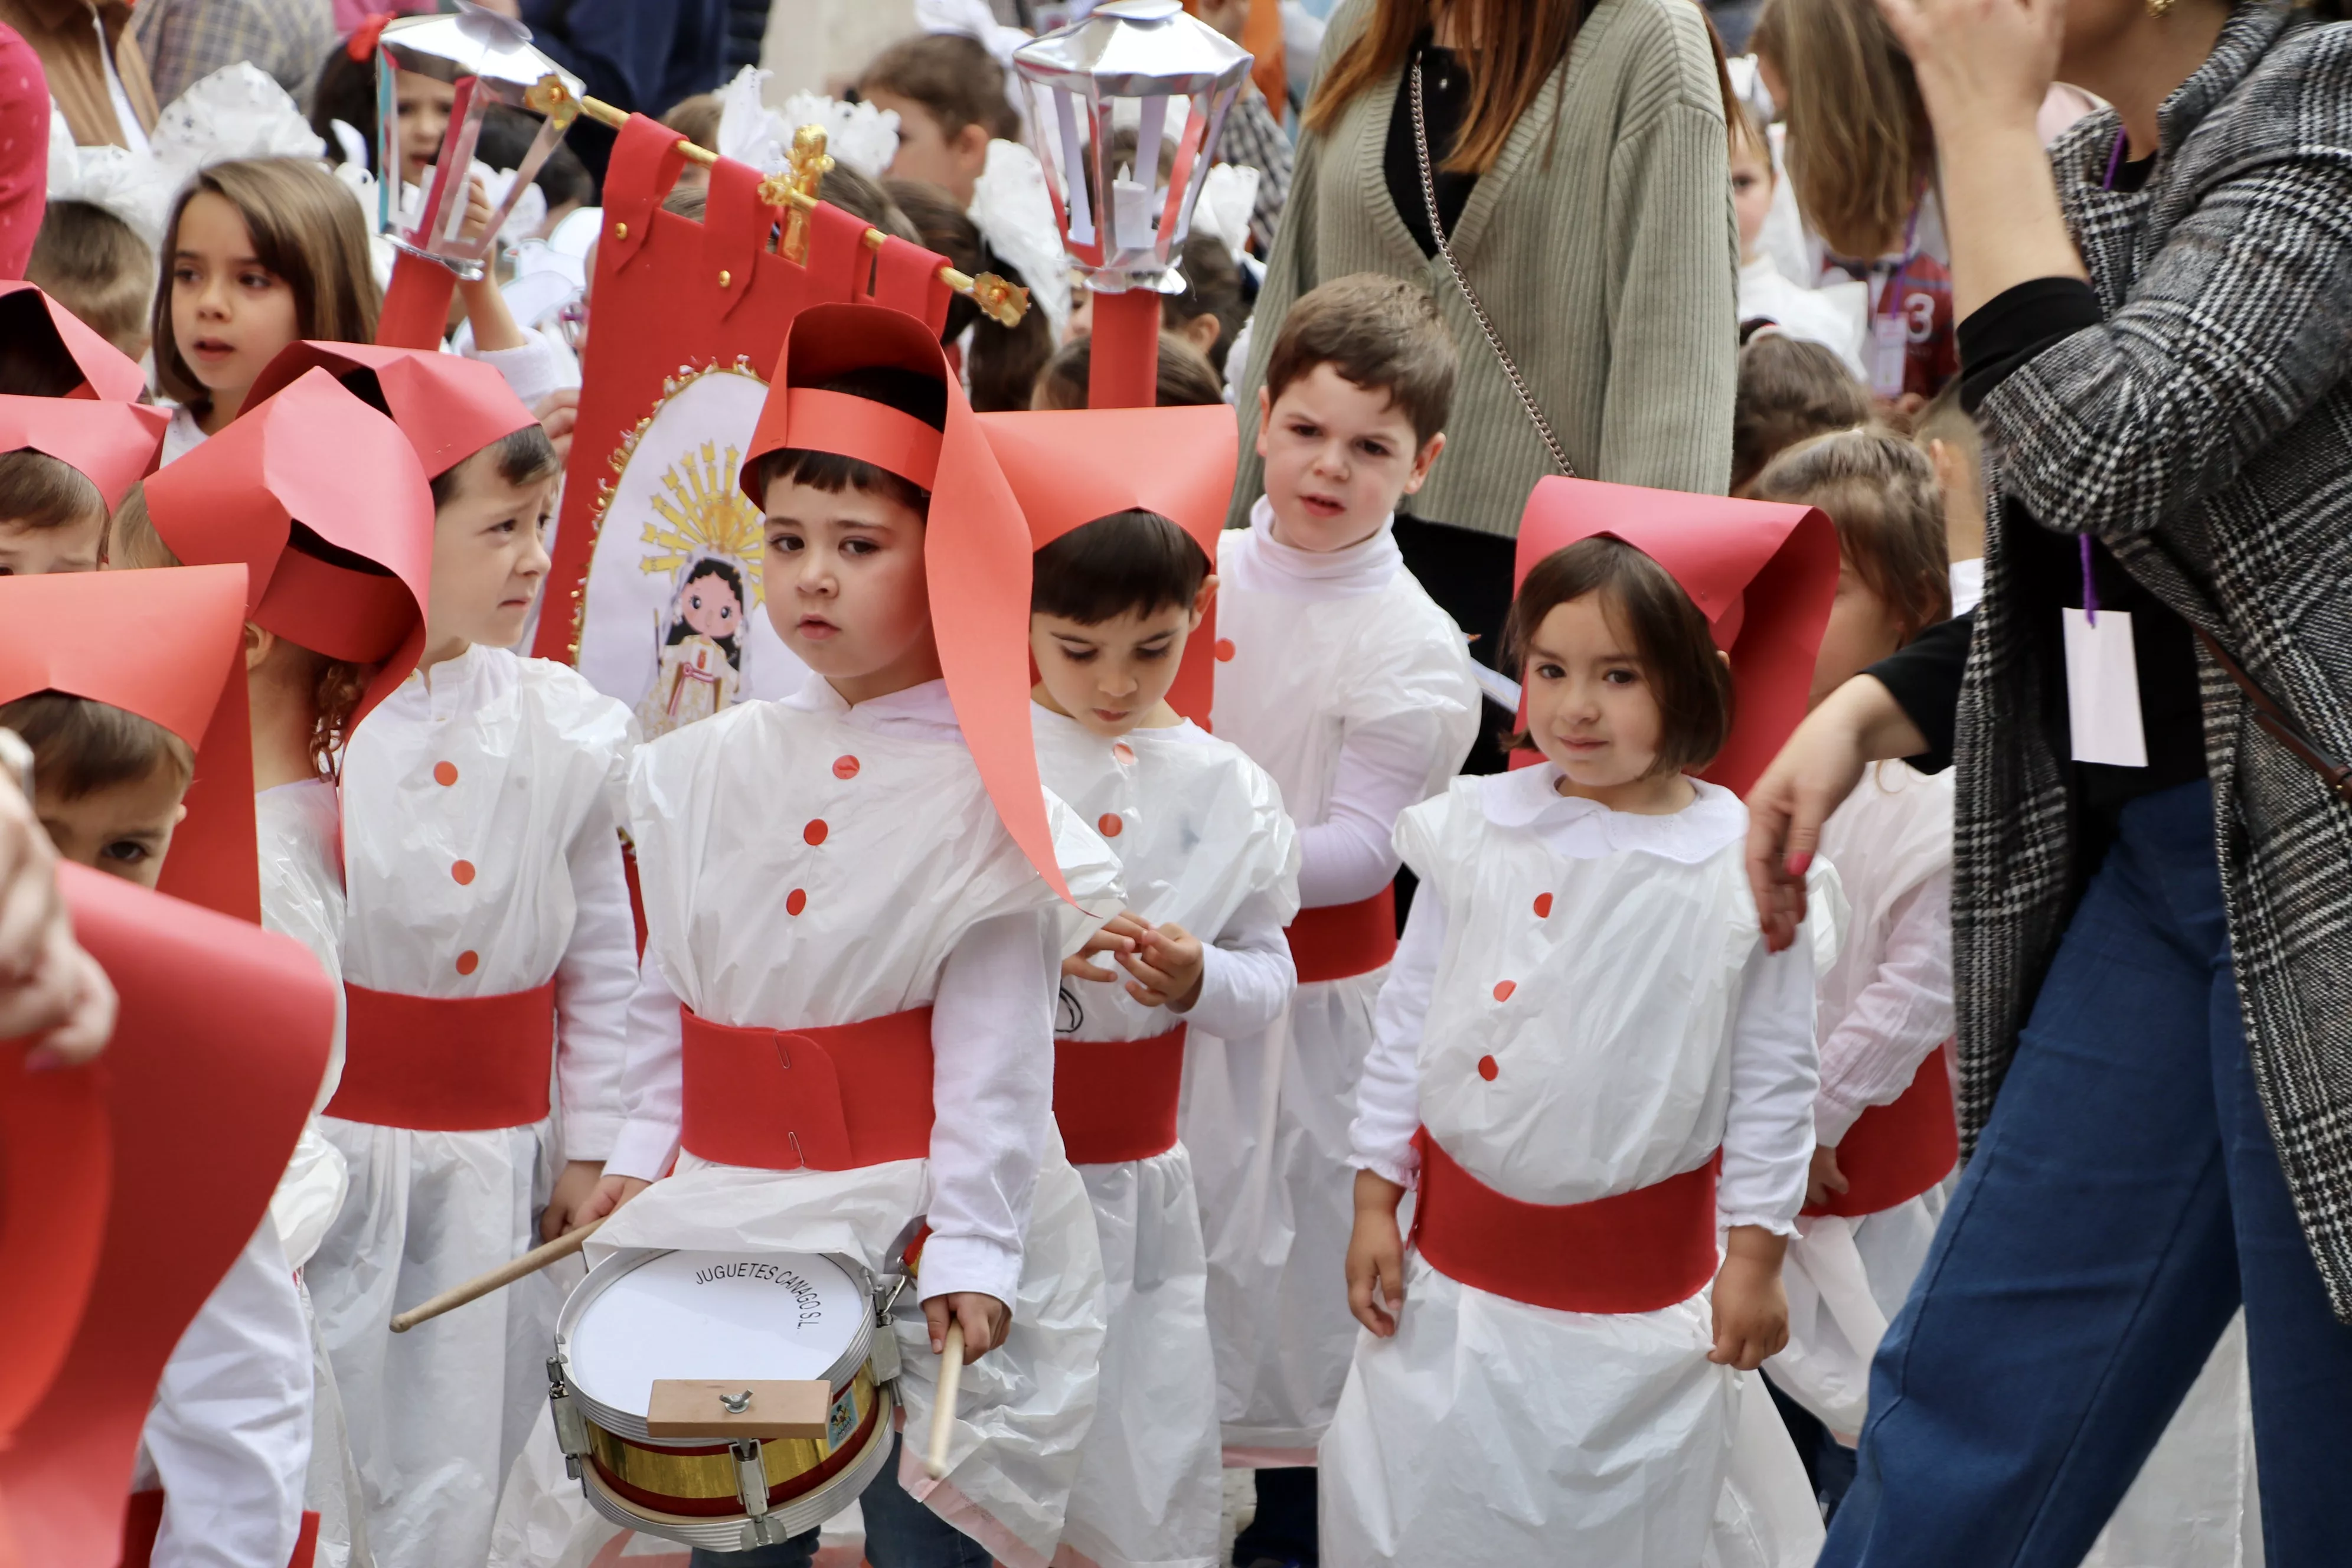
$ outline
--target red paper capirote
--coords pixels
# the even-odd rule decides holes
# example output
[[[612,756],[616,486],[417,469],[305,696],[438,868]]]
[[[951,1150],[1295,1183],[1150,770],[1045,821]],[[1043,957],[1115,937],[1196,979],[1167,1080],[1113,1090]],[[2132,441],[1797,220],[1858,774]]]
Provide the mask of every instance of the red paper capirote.
[[[450,353],[339,342],[299,341],[289,346],[266,367],[247,395],[248,406],[286,389],[313,367],[324,370],[370,405],[388,415],[410,440],[428,478],[436,477],[488,445],[538,422],[493,366]]]

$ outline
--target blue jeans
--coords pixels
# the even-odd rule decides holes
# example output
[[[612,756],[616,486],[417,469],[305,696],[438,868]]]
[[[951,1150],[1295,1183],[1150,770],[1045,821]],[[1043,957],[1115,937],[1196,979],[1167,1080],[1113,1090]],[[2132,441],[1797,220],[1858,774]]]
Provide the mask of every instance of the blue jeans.
[[[2271,1568],[2336,1568],[2352,1560],[2343,1513],[2352,1489],[2352,1330],[2335,1321],[2296,1221],[2248,1063],[2216,866],[2210,790],[2201,782],[2144,797],[2123,808],[2120,832],[2064,934],[1984,1134],[1908,1300],[1875,1358],[1855,1482],[1832,1523],[1822,1568],[2074,1568],[2111,1514],[2236,1310],[2244,1305],[2263,1530]]]
[[[864,1556],[872,1568],[991,1568],[991,1552],[950,1526],[908,1495],[898,1480],[898,1448],[903,1439],[894,1439],[892,1456],[858,1500],[866,1532]],[[689,1568],[810,1568],[819,1546],[819,1531],[811,1531],[781,1543],[743,1552],[717,1552],[698,1549],[689,1553]]]

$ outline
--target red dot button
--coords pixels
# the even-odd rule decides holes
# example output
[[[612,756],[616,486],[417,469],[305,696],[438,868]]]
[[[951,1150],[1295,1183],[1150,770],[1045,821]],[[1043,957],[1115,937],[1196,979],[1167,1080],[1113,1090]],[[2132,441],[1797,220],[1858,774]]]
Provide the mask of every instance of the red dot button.
[[[1506,980],[1496,984],[1493,989],[1494,999],[1498,1003],[1507,1001],[1516,990],[1516,982]]]
[[[1499,1069],[1497,1062],[1492,1055],[1486,1055],[1481,1058],[1476,1065],[1476,1069],[1481,1079],[1491,1083],[1497,1078]]]
[[[804,889],[794,889],[788,894],[785,904],[788,914],[796,917],[802,914],[806,908],[807,899]]]
[[[1553,906],[1553,896],[1549,891],[1537,896],[1533,902],[1533,911],[1537,918],[1545,919],[1549,917]]]
[[[1221,662],[1230,662],[1235,656],[1235,644],[1230,638],[1218,638],[1213,645],[1213,651],[1215,658]]]
[[[455,765],[449,762],[444,761],[436,763],[433,771],[433,776],[436,783],[445,787],[453,786],[457,780],[458,773]]]
[[[460,952],[455,962],[455,968],[460,975],[469,976],[475,973],[479,965],[479,954],[471,949]]]
[[[811,847],[822,846],[827,838],[829,831],[827,824],[822,818],[811,820],[803,828],[803,841]]]
[[[468,886],[474,881],[477,874],[476,868],[470,861],[461,859],[455,862],[451,868],[452,879],[460,886]]]
[[[854,755],[842,755],[832,763],[832,772],[836,778],[846,781],[856,777],[860,771],[860,761]]]
[[[1136,754],[1130,746],[1123,741],[1114,743],[1112,753],[1116,761],[1123,764],[1132,765],[1136,759]]]
[[[1123,823],[1120,816],[1106,813],[1097,819],[1097,828],[1105,838],[1114,838],[1119,836],[1123,829]]]

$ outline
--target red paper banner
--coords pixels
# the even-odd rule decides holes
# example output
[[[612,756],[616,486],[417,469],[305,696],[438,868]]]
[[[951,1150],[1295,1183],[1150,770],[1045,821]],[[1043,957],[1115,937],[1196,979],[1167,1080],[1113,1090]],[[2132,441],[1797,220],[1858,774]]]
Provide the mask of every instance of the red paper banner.
[[[776,252],[786,213],[761,199],[760,172],[724,158],[712,167],[704,223],[660,209],[683,164],[676,132],[638,115],[619,132],[605,183],[604,226],[597,246],[581,401],[534,653],[574,663],[593,684],[634,708],[648,740],[747,698],[782,695],[798,686],[802,668],[775,636],[761,606],[761,514],[739,491],[735,479],[792,320],[816,303],[868,303],[901,310],[940,331],[950,295],[938,275],[943,258],[893,238],[879,252],[864,243],[865,222],[825,204],[808,216],[805,264]]]

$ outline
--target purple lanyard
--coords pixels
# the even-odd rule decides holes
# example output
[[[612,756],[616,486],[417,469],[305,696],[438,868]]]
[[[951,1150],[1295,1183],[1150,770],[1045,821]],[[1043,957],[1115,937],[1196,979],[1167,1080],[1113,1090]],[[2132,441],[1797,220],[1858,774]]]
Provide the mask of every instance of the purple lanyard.
[[[2083,605],[2086,625],[2095,626],[2098,605],[2094,575],[2094,550],[2091,537],[2086,533],[2078,537],[2083,582]],[[2122,163],[2127,142],[2126,132],[2119,128],[2115,139],[2102,184],[2102,190],[2112,191]]]

